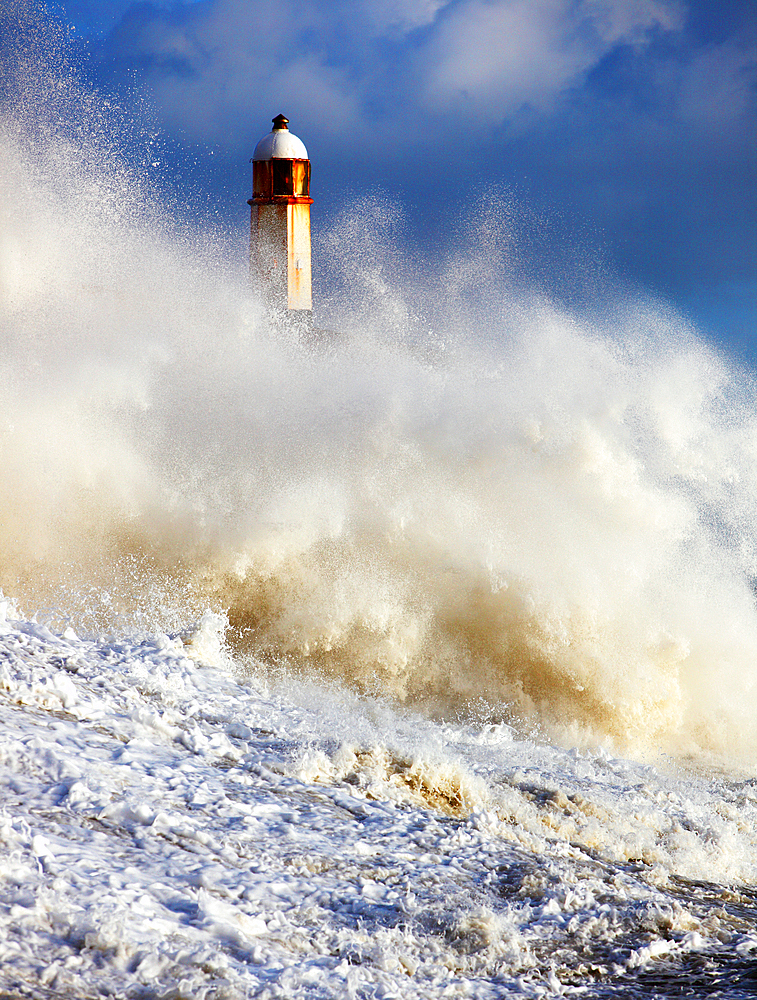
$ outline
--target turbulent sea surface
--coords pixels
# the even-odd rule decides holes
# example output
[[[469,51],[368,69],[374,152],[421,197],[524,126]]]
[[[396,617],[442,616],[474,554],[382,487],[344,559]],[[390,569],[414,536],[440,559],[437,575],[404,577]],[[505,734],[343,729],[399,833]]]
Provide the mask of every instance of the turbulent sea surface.
[[[757,991],[757,396],[752,375],[709,345],[675,312],[623,287],[571,308],[526,280],[510,205],[493,203],[421,281],[397,261],[390,204],[368,199],[318,233],[330,273],[323,313],[340,336],[304,337],[266,312],[218,233],[193,230],[151,188],[151,146],[109,104],[78,82],[54,29],[32,19],[4,58],[0,129],[0,587],[0,997],[236,1000],[240,998],[633,997],[753,997]]]

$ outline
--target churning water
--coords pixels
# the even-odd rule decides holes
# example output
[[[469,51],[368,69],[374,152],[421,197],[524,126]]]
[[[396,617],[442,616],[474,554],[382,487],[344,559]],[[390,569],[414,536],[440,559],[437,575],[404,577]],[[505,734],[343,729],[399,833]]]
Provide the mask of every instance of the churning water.
[[[145,170],[127,156],[121,117],[65,67],[65,50],[32,31],[8,64],[0,134],[0,309],[2,336],[0,414],[0,586],[12,600],[3,629],[4,924],[8,938],[0,981],[21,995],[146,997],[587,995],[750,996],[755,988],[757,840],[757,550],[757,422],[753,377],[706,342],[676,312],[624,288],[598,308],[568,308],[544,291],[501,278],[511,247],[506,206],[495,206],[446,258],[414,279],[390,264],[397,251],[380,230],[391,207],[369,200],[321,234],[335,278],[324,310],[339,336],[304,337],[266,312],[218,233],[193,230],[160,202]]]

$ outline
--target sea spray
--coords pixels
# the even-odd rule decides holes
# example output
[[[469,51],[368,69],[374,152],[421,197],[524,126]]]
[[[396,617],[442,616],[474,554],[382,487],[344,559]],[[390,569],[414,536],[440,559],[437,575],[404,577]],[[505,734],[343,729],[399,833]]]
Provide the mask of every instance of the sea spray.
[[[396,219],[396,207],[373,199],[322,236],[350,284],[331,299],[338,335],[319,345],[278,324],[246,286],[244,268],[218,237],[180,222],[159,200],[144,162],[121,154],[122,117],[40,44],[5,57],[16,77],[2,103],[0,274],[3,392],[0,402],[0,585],[27,608],[95,634],[126,628],[180,632],[210,608],[228,616],[227,643],[239,661],[322,676],[447,717],[485,704],[488,715],[578,746],[602,742],[628,752],[753,754],[757,737],[757,615],[754,608],[757,440],[752,377],[700,338],[674,310],[621,290],[605,309],[566,307],[542,291],[502,278],[503,255],[490,254],[492,217],[420,278],[391,275],[392,226],[383,240],[376,218]],[[359,271],[354,267],[354,233],[374,229]]]

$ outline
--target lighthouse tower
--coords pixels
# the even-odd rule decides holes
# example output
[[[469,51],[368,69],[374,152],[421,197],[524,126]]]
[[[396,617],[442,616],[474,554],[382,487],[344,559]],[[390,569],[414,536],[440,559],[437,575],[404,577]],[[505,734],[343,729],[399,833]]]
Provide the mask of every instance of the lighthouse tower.
[[[312,307],[311,278],[310,195],[310,163],[306,149],[301,140],[289,131],[287,118],[280,113],[273,120],[273,129],[258,142],[253,153],[253,195],[249,202],[251,210],[250,269],[273,305],[282,311],[291,310],[309,318]]]

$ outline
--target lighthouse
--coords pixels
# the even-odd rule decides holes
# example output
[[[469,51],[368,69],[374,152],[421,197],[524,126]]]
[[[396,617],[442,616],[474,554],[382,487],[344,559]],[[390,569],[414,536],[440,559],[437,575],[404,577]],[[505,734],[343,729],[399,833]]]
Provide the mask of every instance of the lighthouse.
[[[259,284],[273,306],[280,311],[294,311],[296,315],[310,319],[312,307],[311,277],[310,194],[310,163],[305,144],[288,129],[288,120],[282,113],[273,118],[273,129],[258,142],[253,153],[253,195],[247,202],[251,207],[250,264],[251,275]]]

